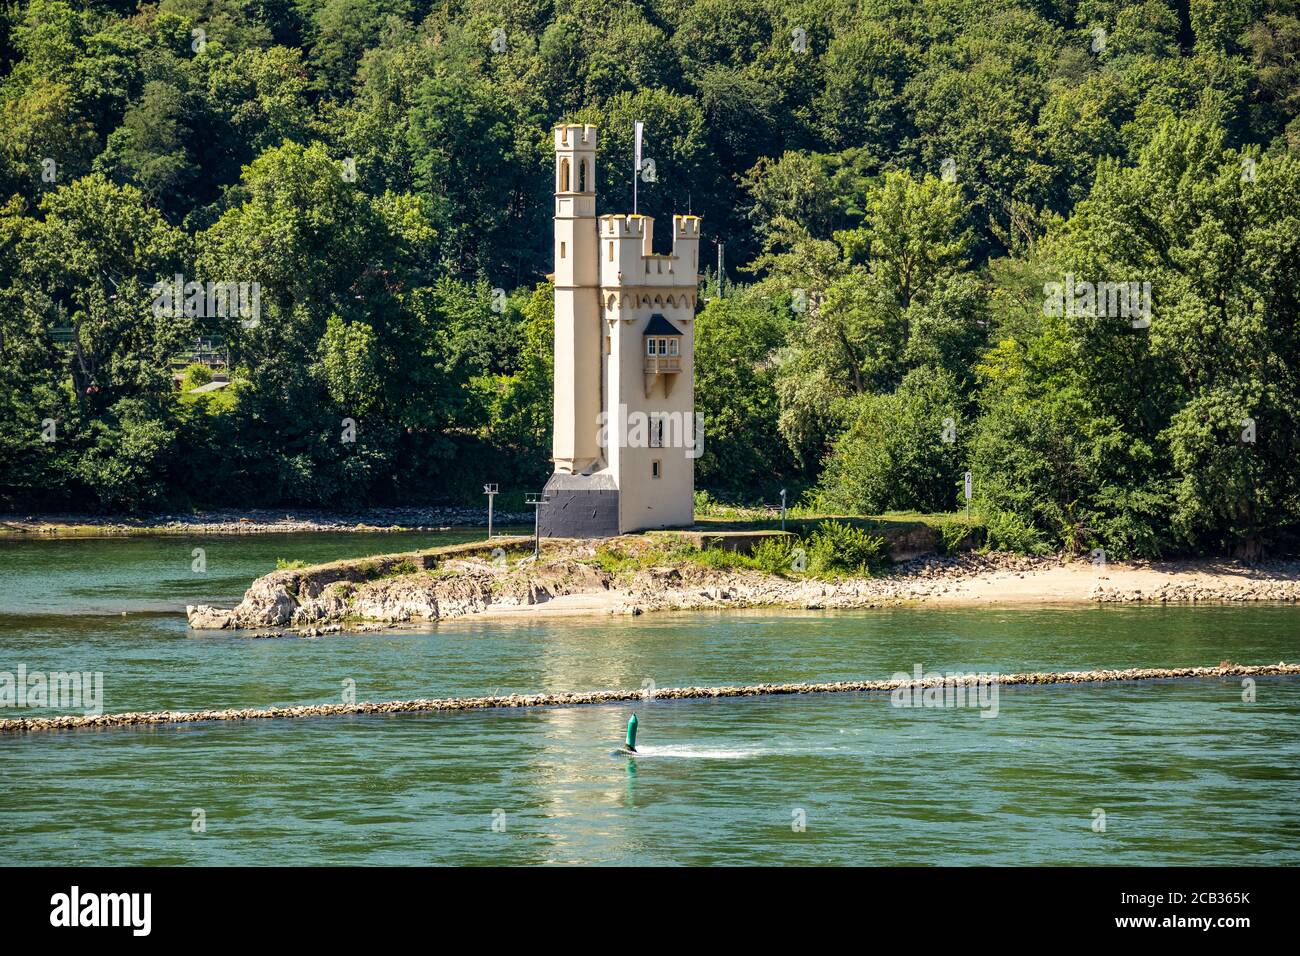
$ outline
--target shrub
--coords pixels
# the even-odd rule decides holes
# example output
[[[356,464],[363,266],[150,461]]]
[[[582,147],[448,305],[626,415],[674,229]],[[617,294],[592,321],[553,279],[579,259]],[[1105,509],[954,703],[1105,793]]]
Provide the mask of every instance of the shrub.
[[[979,531],[979,526],[956,520],[946,520],[937,525],[938,538],[936,542],[936,547],[940,555],[948,556],[956,554],[964,540],[970,535]]]
[[[996,551],[1009,551],[1028,554],[1043,554],[1051,550],[1041,532],[1014,512],[994,510],[983,515],[986,528],[986,549]]]
[[[714,517],[722,509],[722,505],[708,491],[698,490],[694,494],[694,514],[699,517]]]
[[[792,546],[789,538],[774,536],[769,536],[759,541],[750,554],[750,559],[755,567],[769,574],[782,575],[791,570],[791,556]]]
[[[889,561],[887,540],[882,536],[872,535],[862,529],[845,523],[831,521],[822,523],[812,535],[808,544],[809,571],[815,574],[869,574]]]

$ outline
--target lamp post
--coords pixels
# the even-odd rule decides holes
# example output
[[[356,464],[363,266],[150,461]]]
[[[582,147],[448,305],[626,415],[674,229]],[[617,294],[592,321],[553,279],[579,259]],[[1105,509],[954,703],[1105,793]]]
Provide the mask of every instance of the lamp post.
[[[489,542],[492,536],[493,520],[493,509],[494,497],[498,492],[498,486],[495,482],[483,486],[484,492],[488,499],[488,513],[487,536]]]
[[[535,512],[534,550],[533,555],[536,560],[540,555],[539,519],[540,511],[540,507],[548,503],[548,498],[543,494],[538,494],[530,493],[526,495],[526,505],[533,507]]]
[[[780,492],[781,498],[781,529],[783,533],[785,531],[786,511],[786,503],[787,491],[784,487]]]

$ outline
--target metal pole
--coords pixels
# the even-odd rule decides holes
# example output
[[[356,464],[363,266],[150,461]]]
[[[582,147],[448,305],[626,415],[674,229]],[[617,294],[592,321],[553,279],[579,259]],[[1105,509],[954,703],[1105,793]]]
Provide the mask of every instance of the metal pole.
[[[719,241],[718,246],[717,279],[718,287],[718,299],[723,298],[723,272],[724,250],[724,244]]]
[[[483,485],[484,493],[489,498],[488,509],[488,529],[487,534],[490,541],[493,529],[493,511],[494,497],[498,492],[498,486],[495,482]]]
[[[533,554],[535,559],[540,558],[540,507],[546,505],[548,498],[543,494],[529,494],[526,498],[526,504],[533,506],[535,510],[534,529],[534,550]]]
[[[780,493],[781,495],[781,529],[783,533],[785,531],[786,511],[786,503],[787,491],[783,488]]]

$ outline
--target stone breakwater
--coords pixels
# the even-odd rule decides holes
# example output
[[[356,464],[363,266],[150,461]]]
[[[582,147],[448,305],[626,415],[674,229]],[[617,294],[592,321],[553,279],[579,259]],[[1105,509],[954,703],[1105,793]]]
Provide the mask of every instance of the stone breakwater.
[[[133,712],[92,716],[67,715],[0,720],[0,733],[26,733],[59,730],[246,720],[415,713],[454,712],[499,708],[562,707],[656,700],[709,699],[788,695],[895,691],[902,688],[923,689],[930,687],[995,683],[1002,686],[1107,683],[1181,679],[1213,679],[1273,676],[1300,676],[1300,665],[1281,662],[1275,665],[1242,665],[1227,663],[1212,667],[1152,668],[1006,674],[982,674],[927,678],[705,687],[659,688],[652,693],[639,690],[615,690],[569,693],[450,698],[218,710]]]

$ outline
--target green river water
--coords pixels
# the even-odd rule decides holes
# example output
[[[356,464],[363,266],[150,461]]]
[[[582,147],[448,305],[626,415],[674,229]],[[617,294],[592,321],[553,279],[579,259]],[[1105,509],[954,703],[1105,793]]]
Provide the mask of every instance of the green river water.
[[[1240,680],[1002,688],[993,719],[974,708],[898,709],[880,694],[651,702],[593,707],[212,724],[0,736],[0,861],[17,864],[912,864],[1297,864],[1300,850],[1300,680],[1261,679],[1248,703]],[[184,604],[233,605],[252,578],[273,568],[277,557],[319,561],[467,540],[471,534],[325,534],[0,541],[0,672],[102,671],[104,712],[338,702],[350,682],[359,701],[476,694],[890,677],[896,672],[1010,671],[1278,662],[1300,658],[1300,609],[1292,607],[1113,607],[773,613],[741,612],[531,621],[467,621],[368,635],[262,639],[186,629]],[[633,710],[641,725],[639,759],[613,755]],[[192,571],[195,547],[205,549],[207,571]],[[55,712],[9,707],[0,717]]]

